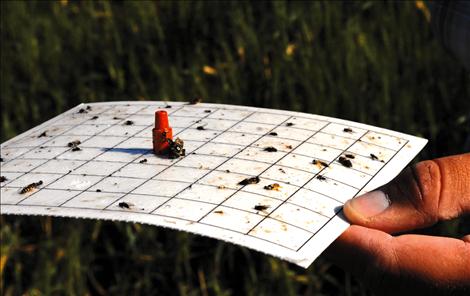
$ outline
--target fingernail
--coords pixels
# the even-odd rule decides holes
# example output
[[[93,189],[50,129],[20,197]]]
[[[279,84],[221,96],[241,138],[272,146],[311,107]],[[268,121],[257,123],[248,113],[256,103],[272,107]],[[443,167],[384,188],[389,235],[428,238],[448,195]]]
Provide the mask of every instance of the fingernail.
[[[376,190],[365,194],[349,201],[351,207],[359,214],[365,217],[372,217],[377,215],[381,213],[390,206],[390,200],[384,192],[380,190]]]

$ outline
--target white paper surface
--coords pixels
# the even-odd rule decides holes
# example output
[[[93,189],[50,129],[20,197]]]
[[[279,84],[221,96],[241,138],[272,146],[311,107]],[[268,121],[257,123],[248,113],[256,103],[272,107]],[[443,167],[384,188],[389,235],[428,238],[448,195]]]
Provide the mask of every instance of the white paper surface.
[[[349,199],[378,187],[392,180],[424,146],[428,140],[372,126],[323,116],[288,111],[216,104],[201,104],[191,105],[179,102],[110,102],[80,105],[6,142],[1,145],[1,175],[7,179],[1,183],[0,209],[2,214],[44,215],[115,220],[152,224],[204,235],[248,247],[286,260],[306,268],[350,225],[340,217],[341,206]],[[174,136],[185,142],[186,156],[174,160],[152,154],[152,131],[155,111],[161,109],[168,111]],[[259,184],[238,185],[244,178],[259,176]],[[26,186],[41,181],[41,185],[25,194],[19,192]],[[73,151],[67,144],[78,139],[80,151]],[[339,156],[351,161],[352,168],[338,162]],[[268,190],[263,187],[278,183],[278,190]],[[267,146],[277,148],[275,152],[264,151]]]

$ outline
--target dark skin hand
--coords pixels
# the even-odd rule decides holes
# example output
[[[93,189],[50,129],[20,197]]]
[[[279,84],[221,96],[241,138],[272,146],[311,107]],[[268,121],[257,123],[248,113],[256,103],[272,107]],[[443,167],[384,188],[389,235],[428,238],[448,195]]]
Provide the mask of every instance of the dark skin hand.
[[[326,254],[332,261],[360,279],[379,295],[470,295],[470,234],[466,235],[460,239],[412,234],[392,235],[431,226],[442,220],[448,220],[470,214],[470,153],[421,162],[403,172],[390,183],[374,191],[349,201],[344,205],[343,212],[352,225],[327,249]]]

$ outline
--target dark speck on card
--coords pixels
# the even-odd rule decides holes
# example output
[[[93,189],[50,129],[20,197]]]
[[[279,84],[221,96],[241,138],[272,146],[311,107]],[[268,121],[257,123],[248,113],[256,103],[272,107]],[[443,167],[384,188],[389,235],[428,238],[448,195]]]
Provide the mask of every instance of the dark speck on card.
[[[238,185],[242,185],[243,186],[251,184],[256,184],[260,182],[260,178],[257,176],[253,177],[247,178],[239,182]]]
[[[266,147],[262,150],[269,152],[275,152],[279,151],[274,147],[270,146],[268,147]]]
[[[321,181],[326,181],[326,178],[321,175],[317,175],[316,178]]]
[[[254,209],[258,211],[263,211],[268,209],[270,207],[267,205],[258,205],[254,206]]]
[[[214,212],[214,213],[218,214],[222,214],[225,213],[221,210],[217,210],[215,211]]]
[[[345,128],[344,127],[343,132],[349,133],[353,133],[353,130],[350,128]]]
[[[124,202],[121,202],[117,205],[121,208],[130,209],[130,205],[128,203]]]
[[[96,189],[96,192],[102,192],[102,190],[100,189]]]
[[[43,184],[43,181],[41,179],[39,182],[35,182],[28,185],[24,187],[20,190],[20,194],[25,194],[30,192],[36,189]]]
[[[164,107],[168,109],[171,108],[173,107],[170,105],[167,105]]]
[[[48,136],[47,135],[46,131],[42,132],[38,137],[39,138],[44,137]]]
[[[345,154],[345,157],[350,159],[354,159],[356,157],[352,154]]]
[[[269,135],[272,136],[278,136],[277,132],[270,132]]]
[[[205,127],[203,126],[199,126],[195,129],[200,130],[205,130]]]
[[[141,163],[146,163],[147,161],[147,159],[143,159],[138,162],[140,163],[143,164]]]
[[[78,113],[83,114],[84,113],[88,113],[85,109],[81,108],[82,109],[79,109]]]
[[[288,126],[289,127],[294,125],[294,123],[289,122],[285,124],[287,125],[285,126]]]
[[[352,164],[350,160],[345,157],[341,156],[338,158],[338,162],[345,167],[350,168],[352,167]]]
[[[211,113],[211,110],[204,110],[205,113]]]
[[[93,120],[95,120],[99,118],[98,116],[94,116],[90,119]]]
[[[134,123],[134,122],[130,120],[126,120],[124,123],[124,125],[133,125]]]
[[[7,178],[4,176],[0,176],[0,183],[7,181]]]

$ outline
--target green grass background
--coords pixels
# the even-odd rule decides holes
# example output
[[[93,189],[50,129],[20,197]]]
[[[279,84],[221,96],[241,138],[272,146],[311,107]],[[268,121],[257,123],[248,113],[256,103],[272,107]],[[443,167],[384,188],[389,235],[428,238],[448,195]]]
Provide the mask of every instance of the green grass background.
[[[2,142],[80,103],[110,100],[183,100],[200,96],[204,101],[268,107],[307,112],[349,119],[426,137],[431,141],[418,158],[424,159],[462,152],[465,138],[470,132],[470,76],[433,37],[425,9],[413,1],[399,2],[358,1],[354,2],[162,2],[129,1],[119,2],[96,1],[80,2],[54,1],[1,1],[1,138]],[[322,258],[306,270],[247,249],[187,234],[137,224],[53,218],[1,216],[1,292],[6,295],[85,294],[240,295],[365,295],[369,293],[361,284]]]

